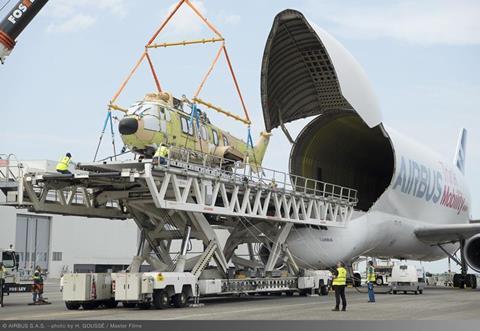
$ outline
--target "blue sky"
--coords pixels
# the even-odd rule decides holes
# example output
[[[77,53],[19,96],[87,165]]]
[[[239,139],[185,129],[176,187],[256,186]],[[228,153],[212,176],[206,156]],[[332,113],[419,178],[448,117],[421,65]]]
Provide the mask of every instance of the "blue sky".
[[[286,8],[299,9],[311,20],[337,38],[364,67],[378,97],[386,124],[422,142],[452,160],[460,128],[467,127],[468,134],[466,176],[471,188],[474,219],[480,216],[480,189],[480,134],[478,129],[480,97],[480,3],[476,1],[317,1],[311,0],[237,1],[204,0],[194,2],[223,33],[247,104],[254,122],[254,138],[263,127],[260,98],[260,69],[263,49],[275,14]],[[68,149],[77,161],[88,161],[92,159],[106,112],[106,105],[142,51],[146,42],[173,5],[175,1],[145,0],[51,0],[20,37],[16,47],[4,66],[0,67],[0,153],[13,152],[21,159],[56,159]],[[215,54],[216,47],[195,47],[151,51],[164,89],[173,91],[177,95],[192,95]],[[221,62],[205,89],[204,97],[235,112],[241,111],[224,67]],[[185,9],[158,40],[171,41],[200,37],[214,37]],[[154,89],[152,80],[144,66],[118,101],[125,107]],[[267,153],[265,166],[287,170],[288,158],[284,152],[287,142],[280,131],[275,130],[270,149]],[[239,136],[246,136],[246,129],[240,125],[212,115],[214,122],[222,121],[223,126]],[[110,141],[107,135],[101,151],[106,156],[110,151]],[[289,129],[296,134],[305,122],[290,124]],[[7,8],[0,15],[6,15]]]

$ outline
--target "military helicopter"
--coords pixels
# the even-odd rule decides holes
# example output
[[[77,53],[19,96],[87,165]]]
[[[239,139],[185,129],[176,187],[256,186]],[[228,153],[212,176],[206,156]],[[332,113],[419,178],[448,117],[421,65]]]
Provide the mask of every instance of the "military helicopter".
[[[125,114],[119,123],[118,128],[125,146],[133,152],[148,158],[153,156],[157,148],[162,144],[173,147],[216,157],[218,159],[225,159],[233,162],[238,161],[250,165],[253,170],[258,169],[261,165],[272,133],[262,132],[256,146],[250,147],[247,143],[212,124],[208,118],[206,113],[200,110],[184,97],[180,99],[174,98],[170,92],[147,93],[143,100],[134,104],[130,108],[123,110]],[[196,115],[191,115],[195,108]]]

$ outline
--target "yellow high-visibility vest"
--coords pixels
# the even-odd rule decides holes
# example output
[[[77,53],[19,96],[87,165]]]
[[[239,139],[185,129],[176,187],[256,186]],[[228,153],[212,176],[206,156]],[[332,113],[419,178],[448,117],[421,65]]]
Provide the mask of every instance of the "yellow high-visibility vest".
[[[154,156],[155,157],[161,157],[165,158],[169,156],[169,149],[165,146],[160,146],[162,147],[158,148]]]
[[[59,161],[56,167],[56,170],[62,170],[60,171],[68,170],[71,158],[66,156]]]
[[[367,270],[367,281],[370,282],[375,282],[376,279],[375,270],[373,266],[369,266]]]
[[[338,268],[337,269],[337,275],[334,279],[332,285],[346,285],[346,281],[347,273],[346,269],[342,267]]]

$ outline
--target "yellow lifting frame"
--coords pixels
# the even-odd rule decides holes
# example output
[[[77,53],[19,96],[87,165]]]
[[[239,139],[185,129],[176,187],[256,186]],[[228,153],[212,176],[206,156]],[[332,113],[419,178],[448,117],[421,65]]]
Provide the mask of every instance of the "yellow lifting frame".
[[[132,77],[136,72],[142,62],[146,59],[150,67],[158,92],[162,91],[158,77],[151,59],[148,53],[148,48],[158,48],[176,46],[183,46],[197,44],[204,44],[208,43],[223,42],[211,66],[199,86],[193,99],[196,102],[225,115],[241,122],[247,125],[251,124],[248,112],[228,54],[225,44],[225,39],[221,34],[200,12],[189,0],[180,0],[157,30],[145,46],[145,50],[127,77],[123,82],[111,100],[108,106],[109,110],[117,110],[126,113],[127,109],[121,107],[115,104],[118,98]],[[223,52],[237,92],[241,102],[245,117],[243,118],[239,116],[212,104],[202,100],[198,96],[214,68],[222,52]],[[166,43],[154,43],[155,40],[183,4],[185,4],[192,9],[197,16],[207,25],[209,29],[215,33],[216,37],[210,38],[186,41]]]
[[[243,118],[224,109],[220,107],[216,106],[197,97],[196,97],[192,99],[192,100],[197,103],[201,104],[207,107],[225,115],[241,122],[247,125],[251,125],[251,120]]]
[[[210,39],[202,39],[187,41],[174,42],[166,43],[155,43],[145,46],[148,48],[160,48],[164,47],[164,48],[168,47],[177,46],[184,46],[198,44],[204,44],[209,43],[222,42],[226,40],[223,38],[212,38]]]

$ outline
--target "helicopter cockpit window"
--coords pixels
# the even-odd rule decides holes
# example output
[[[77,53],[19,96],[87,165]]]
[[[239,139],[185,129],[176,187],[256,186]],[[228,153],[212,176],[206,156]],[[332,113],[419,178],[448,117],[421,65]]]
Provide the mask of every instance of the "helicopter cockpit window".
[[[218,146],[219,145],[219,141],[218,134],[216,130],[212,129],[212,131],[213,141],[214,145]]]
[[[143,116],[149,115],[157,117],[159,116],[159,113],[158,106],[152,105],[143,105],[139,112]]]
[[[160,122],[158,106],[154,105],[143,105],[140,111],[141,111],[141,116],[143,120],[144,124],[144,128],[147,130],[156,131],[160,131]]]
[[[129,115],[139,114],[141,112],[139,112],[142,107],[142,105],[141,103],[137,103],[128,108],[127,113]]]
[[[229,146],[229,142],[227,137],[225,136],[223,136],[223,140],[224,146]]]

